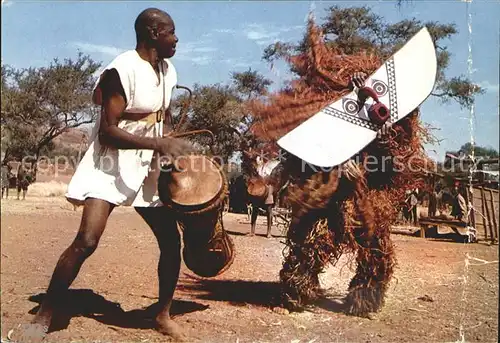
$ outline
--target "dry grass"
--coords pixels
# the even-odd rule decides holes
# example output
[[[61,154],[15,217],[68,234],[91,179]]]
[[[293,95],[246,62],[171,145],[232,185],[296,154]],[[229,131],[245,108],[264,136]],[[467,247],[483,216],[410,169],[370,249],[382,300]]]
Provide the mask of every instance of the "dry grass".
[[[59,181],[52,180],[47,182],[36,182],[31,185],[28,192],[29,196],[50,197],[57,197],[64,196],[67,190],[67,184]]]

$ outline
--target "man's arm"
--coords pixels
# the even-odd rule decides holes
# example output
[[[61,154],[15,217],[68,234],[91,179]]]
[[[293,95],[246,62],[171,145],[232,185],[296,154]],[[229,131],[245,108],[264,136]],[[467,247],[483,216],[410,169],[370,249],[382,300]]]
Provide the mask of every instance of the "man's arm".
[[[104,145],[112,146],[118,149],[143,149],[156,150],[163,156],[169,156],[173,158],[188,154],[193,151],[193,146],[185,140],[168,137],[143,137],[131,134],[119,128],[118,124],[126,107],[126,96],[120,81],[118,73],[115,69],[108,71],[101,82],[102,98],[103,104],[99,132],[99,141]]]
[[[141,137],[131,134],[119,128],[118,124],[126,107],[126,97],[117,71],[113,69],[106,72],[100,83],[100,87],[102,91],[102,108],[99,132],[99,139],[102,145],[112,146],[118,149],[143,149],[158,150],[158,138]]]

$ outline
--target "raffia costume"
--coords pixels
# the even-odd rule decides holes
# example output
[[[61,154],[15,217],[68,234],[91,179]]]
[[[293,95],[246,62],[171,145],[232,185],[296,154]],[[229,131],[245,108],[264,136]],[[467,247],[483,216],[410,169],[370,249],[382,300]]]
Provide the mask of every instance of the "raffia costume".
[[[283,267],[280,272],[282,304],[292,310],[301,309],[323,295],[318,275],[330,264],[336,264],[343,253],[353,253],[356,264],[355,275],[351,280],[345,300],[345,309],[348,314],[364,316],[381,309],[396,262],[394,248],[390,235],[390,227],[397,215],[397,207],[404,199],[404,192],[408,189],[423,188],[426,166],[432,166],[422,145],[430,136],[418,120],[418,108],[406,117],[394,124],[387,139],[373,141],[349,161],[328,171],[310,166],[292,155],[285,160],[284,175],[288,175],[290,183],[287,189],[287,199],[292,209],[292,219],[285,242]],[[286,53],[282,56],[298,76],[283,89],[268,96],[265,100],[257,99],[249,104],[255,120],[251,130],[266,149],[274,149],[276,141],[326,106],[349,92],[348,84],[351,76],[360,71],[370,74],[379,67],[383,56],[368,52],[346,54],[339,49],[328,47],[319,27],[310,18],[306,39],[305,52]],[[374,172],[365,169],[365,161],[370,156],[376,156],[378,161],[383,161],[382,156],[398,157],[398,162],[408,167],[401,171],[389,166],[385,172],[383,167]]]

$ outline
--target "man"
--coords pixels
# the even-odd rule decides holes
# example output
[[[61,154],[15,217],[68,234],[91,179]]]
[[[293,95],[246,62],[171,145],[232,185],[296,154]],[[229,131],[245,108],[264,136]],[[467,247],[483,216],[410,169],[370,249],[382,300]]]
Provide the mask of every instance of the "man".
[[[169,128],[171,123],[164,120],[163,127],[159,122],[162,112],[168,111],[172,90],[177,82],[175,68],[168,59],[175,54],[177,39],[173,20],[167,13],[158,9],[150,8],[140,13],[135,22],[137,47],[120,55],[103,71],[94,91],[93,100],[101,106],[101,115],[95,127],[89,148],[79,165],[68,187],[67,199],[84,206],[80,228],[73,242],[62,254],[57,264],[43,302],[32,323],[23,328],[21,342],[42,340],[64,295],[77,275],[83,263],[96,249],[110,214],[115,206],[133,206],[150,227],[157,239],[160,250],[158,270],[159,282],[159,310],[154,321],[158,331],[179,341],[186,339],[180,328],[170,317],[170,309],[181,263],[180,248],[181,242],[175,219],[160,202],[156,194],[160,155],[173,159],[191,152],[193,147],[183,140],[164,137],[162,131]]]
[[[26,165],[24,161],[22,161],[19,166],[18,168],[17,175],[17,200],[21,200],[20,199],[21,190],[23,192],[23,196],[22,200],[26,200],[25,199],[28,189],[28,187],[31,182],[31,177]]]
[[[410,222],[411,223],[412,221],[414,225],[417,226],[418,216],[417,217],[418,196],[417,198],[418,193],[418,189],[416,189],[412,191],[407,191],[408,196],[406,199],[405,203],[406,203],[404,211],[406,220]]]
[[[274,205],[274,189],[272,185],[266,185],[267,191],[267,196],[263,199],[251,199],[249,206],[251,206],[251,227],[250,236],[254,236],[255,234],[257,218],[258,218],[259,210],[262,209],[266,212],[267,224],[267,233],[266,237],[271,239],[272,221],[272,213]]]
[[[464,223],[468,223],[468,216],[467,203],[463,195],[461,194],[460,189],[460,184],[456,182],[452,191],[452,194],[454,198],[451,214],[454,218]]]
[[[10,184],[11,172],[10,167],[7,162],[3,161],[1,168],[1,190],[2,200],[5,192],[5,194],[7,200],[9,193]]]
[[[438,201],[439,195],[441,191],[441,187],[439,183],[433,187],[433,189],[429,194],[428,217],[435,217],[438,209]]]
[[[260,208],[265,211],[267,219],[267,238],[271,238],[272,222],[272,212],[275,201],[275,192],[273,176],[274,166],[270,171],[268,166],[263,162],[260,156],[257,156],[255,162],[257,171],[260,177],[260,181],[264,183],[266,188],[266,195],[263,197],[249,197],[249,206],[251,206],[251,226],[250,237],[255,235],[256,224]],[[273,166],[272,162],[269,166]]]

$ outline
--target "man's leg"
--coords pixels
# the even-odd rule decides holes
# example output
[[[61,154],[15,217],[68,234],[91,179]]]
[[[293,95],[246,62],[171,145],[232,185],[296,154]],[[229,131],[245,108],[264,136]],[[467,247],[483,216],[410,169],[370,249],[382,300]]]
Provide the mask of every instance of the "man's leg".
[[[22,336],[14,341],[21,342],[40,342],[45,335],[51,323],[54,311],[60,305],[59,301],[66,292],[74,280],[77,276],[80,269],[84,262],[96,249],[100,238],[104,230],[108,218],[114,206],[105,201],[97,199],[87,199],[85,202],[82,218],[79,230],[73,242],[63,253],[60,257],[54,271],[43,302],[31,324],[24,326],[20,333]]]
[[[252,206],[249,202],[246,206],[247,208],[247,215],[248,221],[251,221]]]
[[[19,185],[17,188],[17,200],[20,200],[21,187]]]
[[[180,342],[186,338],[181,329],[170,317],[170,310],[173,300],[173,296],[178,280],[181,262],[181,245],[180,236],[174,214],[165,207],[155,207],[145,208],[138,207],[136,210],[151,228],[158,242],[160,253],[158,268],[159,286],[159,301],[160,309],[156,319],[157,329],[162,333],[168,335]]]
[[[273,206],[271,203],[270,205],[266,205],[267,211],[267,238],[271,238],[272,220],[272,214]]]
[[[259,206],[255,205],[257,204],[252,204],[251,223],[251,229],[250,236],[254,236],[255,235],[256,223],[258,216],[259,210]]]

